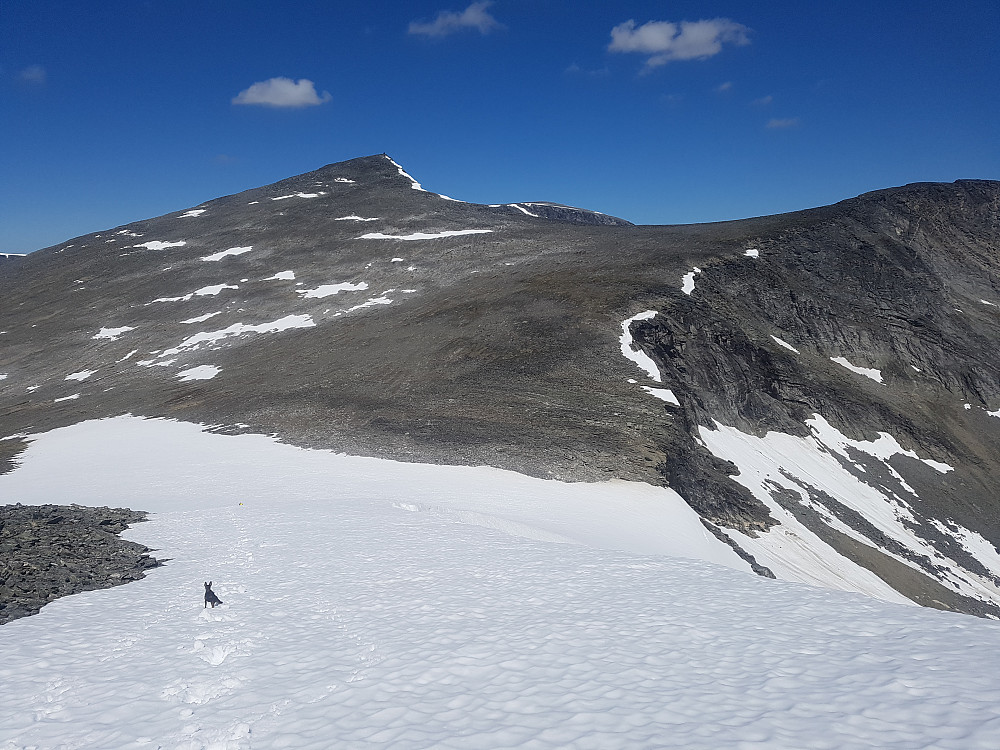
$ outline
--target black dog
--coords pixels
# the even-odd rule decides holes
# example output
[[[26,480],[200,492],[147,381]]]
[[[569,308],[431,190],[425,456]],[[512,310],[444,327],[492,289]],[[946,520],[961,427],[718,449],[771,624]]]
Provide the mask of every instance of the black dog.
[[[206,609],[210,603],[213,609],[218,604],[223,604],[222,600],[211,590],[212,582],[205,582],[205,595],[204,597]]]

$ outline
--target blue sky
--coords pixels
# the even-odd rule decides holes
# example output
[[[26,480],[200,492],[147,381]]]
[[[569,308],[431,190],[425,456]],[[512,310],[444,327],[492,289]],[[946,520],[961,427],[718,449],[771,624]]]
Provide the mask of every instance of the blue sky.
[[[429,189],[478,203],[549,200],[605,211],[639,223],[684,223],[742,218],[828,204],[870,190],[911,182],[1000,177],[1000,4],[996,0],[840,2],[580,2],[545,0],[368,2],[300,0],[294,3],[236,1],[4,0],[0,6],[0,252],[26,252],[93,231],[173,211],[350,158],[386,151]]]

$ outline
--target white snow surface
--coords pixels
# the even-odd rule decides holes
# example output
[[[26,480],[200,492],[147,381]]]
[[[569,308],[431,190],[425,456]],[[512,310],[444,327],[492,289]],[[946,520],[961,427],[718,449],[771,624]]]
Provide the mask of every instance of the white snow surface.
[[[279,272],[271,276],[264,279],[265,280],[295,280],[295,276],[294,271],[290,270]]]
[[[163,297],[152,300],[151,304],[161,302],[187,301],[191,299],[195,296],[214,296],[226,289],[238,289],[238,285],[232,285],[223,283],[204,287],[182,296],[174,297]]]
[[[804,438],[773,431],[760,438],[716,422],[714,431],[701,426],[699,436],[713,454],[737,464],[740,473],[732,478],[765,504],[779,524],[754,539],[732,529],[725,532],[782,580],[796,581],[865,593],[889,601],[901,601],[902,597],[874,575],[837,553],[773,499],[769,490],[776,486],[794,492],[802,503],[816,511],[828,526],[872,547],[872,542],[836,517],[834,509],[826,507],[820,497],[810,496],[809,489],[819,490],[864,518],[877,530],[917,556],[929,558],[937,568],[936,580],[956,593],[1000,605],[1000,590],[992,580],[964,568],[916,533],[916,516],[907,496],[918,497],[889,460],[901,455],[922,462],[943,473],[953,470],[949,465],[919,456],[914,450],[904,450],[892,436],[882,431],[874,441],[852,440],[818,414],[805,422],[812,434]],[[1000,552],[987,552],[970,531],[951,520],[941,532],[951,536],[995,576],[1000,576]],[[851,451],[871,457],[899,484],[900,492],[884,487],[881,482],[866,483],[867,471]],[[922,570],[916,563],[883,547],[882,552],[915,569]]]
[[[258,324],[251,324],[235,323],[224,329],[197,333],[183,340],[175,347],[165,350],[157,356],[160,358],[173,356],[185,351],[192,351],[197,349],[203,344],[215,344],[226,338],[251,333],[277,333],[292,329],[314,327],[315,325],[310,315],[303,315],[288,315],[274,321]]]
[[[272,201],[278,201],[296,197],[301,198],[313,198],[325,195],[325,192],[311,193],[299,192],[295,193],[271,198]]]
[[[366,290],[369,286],[367,282],[352,283],[347,282],[323,285],[312,289],[299,289],[295,290],[298,294],[302,294],[304,299],[315,298],[323,298],[334,295],[344,291],[353,291]]]
[[[492,469],[408,464],[292,448],[261,436],[218,436],[192,424],[121,418],[84,423],[36,436],[14,471],[0,477],[0,494],[28,503],[74,502],[148,509],[152,519],[125,532],[170,561],[137,583],[55,600],[38,614],[0,627],[0,749],[151,748],[233,750],[361,748],[643,748],[809,750],[995,750],[1000,722],[1000,624],[761,578],[680,554],[742,566],[733,553],[703,529],[692,511],[671,491],[634,483],[564,484]],[[204,609],[201,581],[212,580],[223,606]]]
[[[661,382],[661,377],[656,363],[643,351],[636,347],[629,330],[631,324],[636,321],[651,319],[657,314],[657,310],[649,310],[637,314],[622,322],[622,334],[620,338],[621,352],[623,356],[632,361],[641,369],[645,371],[650,378],[656,382]]]
[[[755,248],[748,248],[744,254],[746,257],[757,258],[759,257],[759,250]]]
[[[362,235],[357,239],[387,239],[409,241],[435,239],[439,238],[457,236],[487,233],[491,233],[493,229],[466,229],[464,230],[449,230],[433,233],[418,232],[405,235],[391,235],[375,232]]]
[[[203,322],[222,313],[222,311],[215,311],[217,312],[208,313],[180,321],[183,324],[192,324],[196,323]]]
[[[201,365],[178,372],[177,376],[180,381],[205,380],[214,378],[222,369],[212,365]]]
[[[700,267],[694,267],[693,270],[684,275],[682,279],[682,292],[687,295],[689,295],[695,290],[695,276],[701,272]]]
[[[830,357],[832,361],[842,366],[851,371],[869,378],[882,384],[883,380],[880,370],[872,368],[864,368],[853,364],[843,357]]]
[[[112,341],[116,340],[122,334],[135,329],[129,326],[125,326],[117,328],[106,328],[102,327],[99,332],[92,337],[92,339],[106,339]]]
[[[801,353],[796,348],[787,342],[775,336],[771,335],[771,337],[776,343],[785,348],[797,354]]]
[[[194,217],[200,216],[201,214],[205,213],[207,209],[192,209],[180,214],[179,218]]]
[[[680,406],[680,403],[673,391],[665,388],[659,388],[648,386],[641,386],[646,392],[655,397],[673,405]]]
[[[380,220],[379,217],[372,217],[368,218],[355,215],[347,215],[349,216],[339,217],[334,220],[339,221],[356,221],[365,222],[376,221]]]
[[[150,241],[148,242],[134,245],[131,247],[144,247],[151,250],[158,250],[167,249],[171,247],[176,247],[183,246],[187,243],[184,241],[171,242],[167,241]]]
[[[76,372],[70,374],[65,377],[65,380],[81,381],[85,380],[93,375],[98,371],[95,370],[84,370]]]
[[[235,256],[250,252],[252,250],[252,246],[247,246],[243,247],[234,247],[217,253],[202,257],[200,260],[210,262],[219,261],[228,256]]]

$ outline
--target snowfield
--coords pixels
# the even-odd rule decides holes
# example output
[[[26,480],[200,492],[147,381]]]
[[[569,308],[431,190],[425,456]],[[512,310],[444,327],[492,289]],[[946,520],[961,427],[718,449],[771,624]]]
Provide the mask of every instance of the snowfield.
[[[14,471],[0,477],[5,502],[123,505],[152,511],[151,520],[125,533],[170,561],[138,583],[59,599],[34,616],[0,626],[0,749],[153,748],[220,750],[276,748],[640,748],[818,750],[947,748],[995,750],[1000,732],[1000,624],[754,576],[731,550],[709,534],[677,493],[636,483],[564,484],[493,469],[409,464],[293,448],[263,436],[226,436],[189,424],[122,417],[81,424],[37,436]],[[203,609],[202,582],[211,580],[223,606]]]

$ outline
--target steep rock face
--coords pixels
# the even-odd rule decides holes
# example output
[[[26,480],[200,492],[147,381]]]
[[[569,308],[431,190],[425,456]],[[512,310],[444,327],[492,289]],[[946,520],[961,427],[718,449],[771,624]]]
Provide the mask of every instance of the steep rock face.
[[[0,268],[0,419],[3,437],[41,431],[90,418],[128,413],[198,421],[228,432],[272,432],[295,444],[407,460],[494,465],[538,476],[589,481],[616,477],[672,486],[764,574],[876,593],[887,583],[919,602],[985,614],[1000,601],[997,438],[1000,433],[996,323],[999,183],[906,186],[795,214],[708,225],[646,227],[546,202],[485,206],[447,199],[424,189],[384,154],[345,162],[176,213],[78,238]],[[651,358],[651,369],[636,368],[637,350]]]

